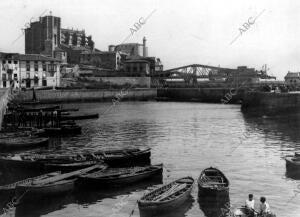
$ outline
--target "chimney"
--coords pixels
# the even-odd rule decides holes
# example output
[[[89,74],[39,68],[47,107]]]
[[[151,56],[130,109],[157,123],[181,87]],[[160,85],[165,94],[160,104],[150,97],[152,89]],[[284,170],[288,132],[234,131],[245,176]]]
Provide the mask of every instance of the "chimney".
[[[147,57],[148,55],[146,44],[146,37],[144,37],[143,40],[143,57]]]

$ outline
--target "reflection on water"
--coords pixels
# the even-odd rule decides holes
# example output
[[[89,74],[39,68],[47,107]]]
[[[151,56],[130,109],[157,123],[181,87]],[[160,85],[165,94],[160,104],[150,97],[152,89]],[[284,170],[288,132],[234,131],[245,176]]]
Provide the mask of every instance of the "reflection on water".
[[[225,195],[218,197],[204,196],[198,197],[198,201],[200,209],[202,210],[206,217],[224,217],[228,215],[230,210],[230,202],[229,195]]]
[[[230,181],[230,204],[237,208],[243,204],[249,193],[253,194],[257,202],[260,196],[266,196],[272,210],[279,216],[299,216],[300,210],[300,196],[290,200],[299,183],[299,178],[286,173],[284,157],[300,150],[300,114],[284,115],[272,117],[264,116],[250,116],[241,113],[239,106],[214,104],[163,102],[123,102],[97,120],[89,120],[77,122],[82,126],[82,135],[53,139],[49,147],[27,152],[52,153],[56,152],[65,153],[81,150],[93,150],[126,147],[137,147],[148,146],[152,148],[151,158],[152,164],[161,163],[165,164],[163,184],[184,176],[191,176],[197,179],[203,169],[211,166],[216,167],[222,171]],[[141,216],[135,202],[144,195],[145,189],[150,190],[152,185],[146,182],[146,186],[129,189],[119,189],[111,192],[93,191],[76,191],[67,196],[54,199],[49,198],[50,202],[36,201],[33,207],[27,207],[31,204],[24,204],[17,209],[17,216],[74,216],[105,217],[113,215],[120,216],[128,216],[134,210],[132,217]],[[219,212],[222,207],[222,203],[213,201],[209,203],[204,198],[199,198],[199,205],[192,201],[198,199],[198,190],[195,186],[191,196],[191,202],[174,212],[177,216],[198,217],[212,216]],[[35,175],[40,171],[22,170],[16,173],[10,167],[0,174],[0,182],[5,183],[15,181],[21,177]],[[110,103],[90,103],[73,105],[83,112],[100,113],[106,110]],[[115,207],[122,198],[126,198],[126,202],[116,212]],[[169,214],[162,214],[163,217]]]

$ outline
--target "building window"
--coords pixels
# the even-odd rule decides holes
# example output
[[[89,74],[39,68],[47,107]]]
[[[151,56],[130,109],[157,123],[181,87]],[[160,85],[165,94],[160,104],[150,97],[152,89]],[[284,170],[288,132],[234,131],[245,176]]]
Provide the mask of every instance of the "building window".
[[[44,72],[45,70],[46,72],[46,64],[44,62],[42,66]]]
[[[30,62],[28,61],[26,61],[26,71],[30,71]]]
[[[14,74],[14,80],[17,80],[17,74]]]
[[[26,78],[29,79],[30,79],[30,72],[27,72],[26,74]]]
[[[9,60],[8,63],[11,64],[11,60]]]
[[[47,81],[48,80],[44,79],[42,81],[42,86],[47,86]]]
[[[54,34],[54,44],[57,45],[57,36],[58,35]]]
[[[51,75],[53,78],[55,71],[56,73],[56,65],[54,64],[49,64],[48,67],[48,71]]]
[[[5,64],[6,62],[6,60],[3,60],[2,63]]]
[[[137,67],[135,65],[133,68],[133,72],[137,72]]]
[[[38,84],[38,79],[39,81],[38,75],[35,75],[34,78],[34,85],[37,86]]]
[[[37,71],[38,71],[38,63],[36,61],[34,65],[34,70]]]
[[[18,64],[18,61],[14,61],[14,64]]]
[[[6,81],[3,81],[3,87],[6,87]]]

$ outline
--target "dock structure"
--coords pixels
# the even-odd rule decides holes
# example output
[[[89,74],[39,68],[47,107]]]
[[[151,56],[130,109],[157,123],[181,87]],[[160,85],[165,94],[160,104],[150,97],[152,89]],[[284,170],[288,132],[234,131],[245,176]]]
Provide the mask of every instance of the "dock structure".
[[[7,110],[8,103],[11,99],[12,100],[13,95],[12,94],[12,89],[10,88],[1,88],[0,91],[0,130],[2,130],[2,125],[4,116]]]

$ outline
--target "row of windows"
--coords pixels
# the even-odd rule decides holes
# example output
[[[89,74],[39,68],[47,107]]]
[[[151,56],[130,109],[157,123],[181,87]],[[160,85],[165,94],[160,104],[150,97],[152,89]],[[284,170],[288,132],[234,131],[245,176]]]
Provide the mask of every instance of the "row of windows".
[[[293,83],[297,83],[297,80],[290,80],[290,83],[295,82]]]
[[[7,63],[10,64],[13,62],[11,60],[5,61],[7,60],[3,60],[2,63],[5,64]],[[13,61],[14,64],[18,64],[18,61]]]
[[[2,80],[12,80],[12,78],[14,78],[15,81],[17,78],[17,74],[13,74],[13,75],[12,77],[12,74],[8,74],[8,75],[3,73],[2,76]]]
[[[52,64],[49,64],[48,67],[48,71],[53,72],[57,71],[56,70],[56,65]],[[31,70],[31,66],[30,64],[26,64],[26,71],[30,71]],[[38,71],[39,67],[39,66],[38,64],[34,64],[34,71]],[[47,65],[45,64],[42,65],[42,70],[45,71],[47,71]]]

